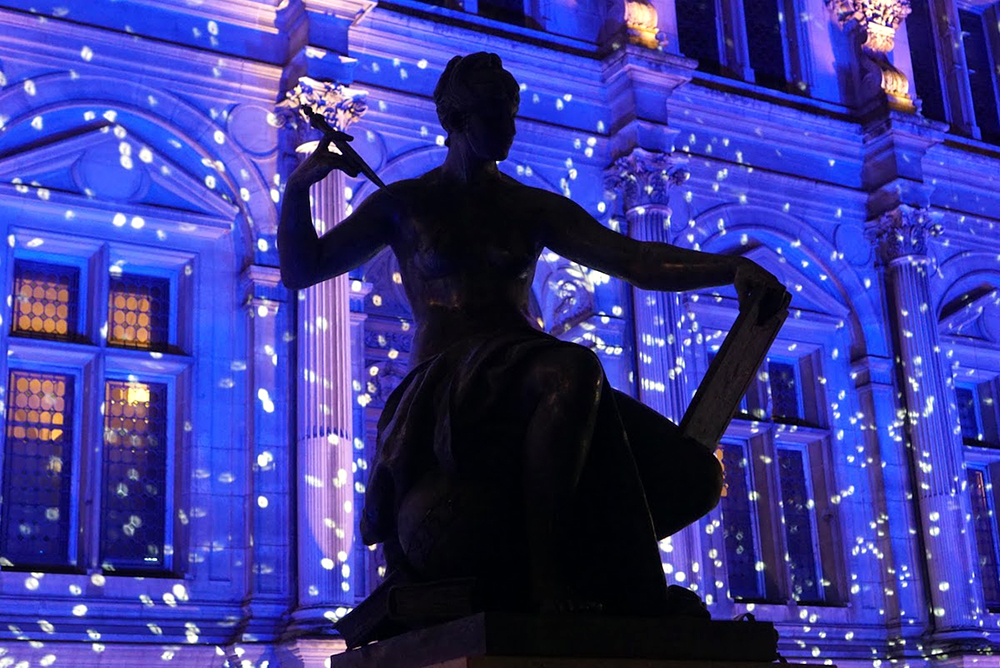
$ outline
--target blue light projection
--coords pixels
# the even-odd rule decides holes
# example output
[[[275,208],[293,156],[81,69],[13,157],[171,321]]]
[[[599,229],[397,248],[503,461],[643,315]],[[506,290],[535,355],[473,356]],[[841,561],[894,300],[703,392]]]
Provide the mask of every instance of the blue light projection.
[[[718,509],[660,544],[665,577],[700,594],[717,620],[749,613],[777,624],[782,654],[793,661],[851,666],[924,666],[943,657],[987,664],[1000,640],[996,477],[1000,475],[1000,250],[996,131],[998,5],[900,0],[745,2],[734,19],[698,2],[397,3],[321,10],[310,3],[8,0],[0,12],[0,286],[8,294],[0,315],[0,410],[5,419],[0,456],[0,666],[120,665],[317,666],[342,644],[318,633],[364,598],[385,571],[382,556],[353,540],[379,410],[407,369],[414,327],[394,258],[385,253],[320,294],[285,290],[277,273],[276,214],[299,139],[277,104],[302,76],[367,92],[367,114],[353,121],[354,147],[387,183],[421,174],[442,161],[445,138],[428,97],[447,59],[455,53],[495,50],[522,83],[518,136],[503,171],[521,182],[570,196],[608,228],[634,237],[752,258],[782,278],[793,295],[791,315],[718,452],[726,467],[727,495]],[[737,314],[731,287],[669,296],[641,291],[545,250],[533,286],[533,315],[546,331],[597,350],[613,385],[677,420]],[[373,191],[369,182],[340,177],[312,196],[322,225],[333,225]],[[326,356],[302,358],[299,341],[327,341]],[[940,20],[962,39],[942,44]],[[632,167],[608,171],[617,158],[633,156]]]

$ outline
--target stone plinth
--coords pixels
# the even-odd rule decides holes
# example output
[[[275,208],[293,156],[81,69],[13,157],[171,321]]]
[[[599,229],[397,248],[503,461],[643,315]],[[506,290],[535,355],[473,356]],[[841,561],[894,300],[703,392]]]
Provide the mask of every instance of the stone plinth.
[[[432,665],[426,668],[774,668],[775,664],[759,662],[651,660],[643,659],[596,659],[533,657],[466,657]]]
[[[759,668],[777,659],[777,635],[771,622],[709,621],[692,618],[647,618],[588,615],[537,615],[502,613],[480,613],[465,618],[401,635],[331,657],[330,668],[714,668]]]

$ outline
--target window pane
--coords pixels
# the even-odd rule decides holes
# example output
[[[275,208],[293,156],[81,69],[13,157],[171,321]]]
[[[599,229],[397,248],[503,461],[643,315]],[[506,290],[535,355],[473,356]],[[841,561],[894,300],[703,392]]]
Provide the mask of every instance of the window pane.
[[[7,408],[3,474],[3,504],[0,555],[19,566],[48,566],[69,564],[70,514],[71,508],[73,376],[12,370],[9,375],[10,400]]]
[[[110,344],[115,345],[148,349],[158,349],[165,348],[168,341],[168,333],[170,301],[169,296],[169,280],[143,276],[129,275],[110,278],[109,291],[109,325],[108,340]]]
[[[916,92],[921,101],[921,114],[928,118],[941,121],[947,121],[937,62],[937,47],[928,0],[911,0],[911,14],[906,18],[905,22],[910,48]]]
[[[802,419],[799,398],[799,388],[796,381],[795,365],[781,362],[768,362],[768,373],[772,404],[772,416],[776,418],[781,417],[795,419]]]
[[[166,521],[166,385],[110,380],[106,383],[104,442],[102,476],[101,536],[102,564],[116,568],[162,568]]]
[[[676,12],[680,50],[685,56],[699,60],[699,69],[716,72],[719,70],[720,59],[717,34],[715,0],[686,0],[676,3]]]
[[[977,399],[975,390],[967,387],[957,387],[956,392],[960,423],[963,440],[967,439],[975,441],[980,440],[980,432],[976,410]]]
[[[818,582],[813,537],[812,503],[808,497],[803,458],[803,453],[797,450],[779,449],[778,456],[781,496],[789,562],[791,593],[792,598],[797,601],[817,601],[822,600],[821,590]]]
[[[986,606],[1000,608],[1000,577],[997,565],[995,525],[990,506],[985,472],[977,469],[967,469],[967,476],[971,499],[976,543],[979,560],[979,568]]]
[[[479,0],[478,7],[478,12],[481,16],[521,26],[525,25],[525,17],[523,0]]]
[[[786,81],[784,47],[784,38],[782,32],[782,18],[778,5],[778,0],[744,0],[744,10],[748,39],[749,60],[758,84],[776,88],[783,88]]]
[[[998,121],[997,100],[994,88],[994,74],[992,69],[983,18],[979,14],[961,9],[959,15],[962,30],[966,60],[976,122],[983,134],[984,138],[995,139],[1000,135],[1000,121]]]
[[[77,311],[79,296],[79,269],[75,267],[20,260],[15,260],[13,318],[12,329],[14,333],[36,335],[48,338],[67,339],[73,338],[77,332]]]
[[[754,532],[753,511],[751,507],[747,460],[743,445],[725,444],[721,447],[726,491],[721,501],[729,590],[734,599],[763,599],[763,590],[756,566],[758,561]]]

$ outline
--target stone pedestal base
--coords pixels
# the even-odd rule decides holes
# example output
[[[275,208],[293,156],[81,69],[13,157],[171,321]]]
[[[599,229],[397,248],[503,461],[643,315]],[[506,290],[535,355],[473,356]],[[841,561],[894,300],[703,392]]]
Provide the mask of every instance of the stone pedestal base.
[[[771,622],[714,621],[683,617],[664,618],[617,617],[585,614],[537,615],[502,613],[480,613],[465,618],[404,634],[331,657],[329,668],[763,668],[777,659],[777,635]]]
[[[754,662],[673,661],[667,660],[559,658],[537,657],[467,657],[436,664],[426,668],[774,668],[775,664]]]

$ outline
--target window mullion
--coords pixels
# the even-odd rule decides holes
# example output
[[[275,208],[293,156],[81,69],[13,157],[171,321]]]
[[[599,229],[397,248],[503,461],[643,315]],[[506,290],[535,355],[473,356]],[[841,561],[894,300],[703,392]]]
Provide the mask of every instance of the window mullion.
[[[721,0],[721,13],[722,21],[718,22],[721,32],[721,51],[724,67],[736,77],[751,82],[756,81],[750,62],[746,21],[742,0]]]

